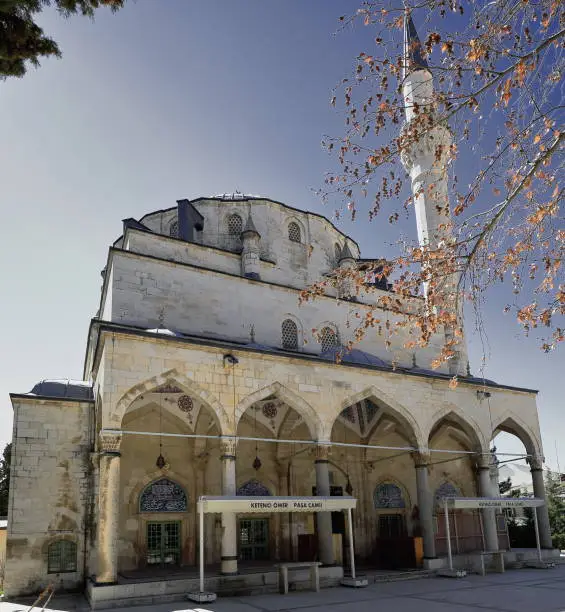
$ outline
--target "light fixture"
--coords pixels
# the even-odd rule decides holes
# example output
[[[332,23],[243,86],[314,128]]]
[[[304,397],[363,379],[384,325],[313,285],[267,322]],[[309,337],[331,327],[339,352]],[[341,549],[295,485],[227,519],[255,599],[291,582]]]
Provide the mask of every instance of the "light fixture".
[[[254,427],[254,434],[256,445],[255,443],[256,449],[256,456],[251,466],[257,471],[262,467],[262,463],[258,455],[258,451],[257,428],[257,416],[258,406],[255,406]]]
[[[157,468],[162,470],[167,464],[167,462],[163,455],[162,450],[162,394],[160,394],[159,403],[159,455],[156,461]]]

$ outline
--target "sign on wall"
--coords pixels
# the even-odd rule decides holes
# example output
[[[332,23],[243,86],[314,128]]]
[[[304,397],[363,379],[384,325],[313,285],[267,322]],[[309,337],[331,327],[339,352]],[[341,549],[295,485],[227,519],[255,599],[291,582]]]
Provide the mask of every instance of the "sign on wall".
[[[448,508],[470,509],[491,508],[499,509],[506,508],[514,508],[537,507],[542,506],[546,503],[543,499],[533,498],[446,498],[437,500],[439,505],[444,505],[446,501]]]
[[[349,497],[249,497],[205,496],[198,499],[199,511],[206,513],[218,513],[225,512],[248,513],[295,512],[318,512],[347,510],[356,508],[357,499]]]

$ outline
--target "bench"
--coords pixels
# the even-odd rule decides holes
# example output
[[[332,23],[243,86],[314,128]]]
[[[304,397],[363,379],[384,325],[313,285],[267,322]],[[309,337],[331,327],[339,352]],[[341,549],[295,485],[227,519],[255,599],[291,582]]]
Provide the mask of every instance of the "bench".
[[[310,578],[312,587],[317,593],[320,589],[319,574],[319,567],[322,562],[290,562],[288,563],[281,563],[276,565],[279,571],[279,586],[281,594],[288,594],[289,590],[289,582],[288,578],[289,570],[293,570],[305,568],[310,569]]]
[[[486,551],[480,553],[481,567],[481,575],[486,575],[485,562],[485,557],[492,556],[494,561],[494,571],[500,573],[504,573],[505,571],[504,555],[505,551],[499,550],[501,551]]]

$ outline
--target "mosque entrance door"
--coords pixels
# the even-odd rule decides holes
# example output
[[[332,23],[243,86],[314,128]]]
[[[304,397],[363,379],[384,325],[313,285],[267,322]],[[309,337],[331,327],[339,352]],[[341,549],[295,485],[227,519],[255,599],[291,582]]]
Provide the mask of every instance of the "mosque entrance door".
[[[174,521],[166,522],[147,522],[147,564],[150,566],[157,566],[161,567],[170,566],[176,566],[180,565],[181,554],[180,535],[180,522]]]
[[[259,518],[247,519],[240,519],[239,527],[240,541],[240,559],[243,561],[256,561],[269,559],[269,524],[268,519]]]

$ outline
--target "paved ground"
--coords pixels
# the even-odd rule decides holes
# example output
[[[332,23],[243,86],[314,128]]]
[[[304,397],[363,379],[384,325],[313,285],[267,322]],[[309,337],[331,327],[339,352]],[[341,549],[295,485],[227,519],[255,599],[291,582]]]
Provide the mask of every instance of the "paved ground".
[[[304,591],[286,595],[268,595],[233,598],[222,598],[212,604],[201,605],[185,602],[138,607],[122,608],[123,612],[284,612],[289,611],[312,612],[467,612],[475,611],[494,612],[565,612],[565,564],[554,569],[546,570],[519,570],[509,571],[503,575],[490,574],[485,577],[473,576],[463,579],[433,578],[399,582],[374,584],[367,588],[358,590],[343,588],[326,589],[318,593]],[[26,612],[26,607],[0,602],[0,612]],[[63,600],[52,601],[52,608],[65,611]]]

